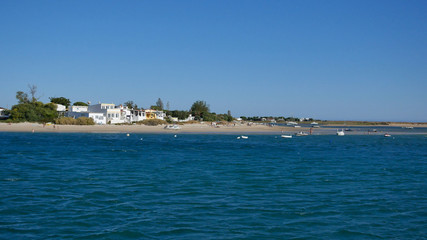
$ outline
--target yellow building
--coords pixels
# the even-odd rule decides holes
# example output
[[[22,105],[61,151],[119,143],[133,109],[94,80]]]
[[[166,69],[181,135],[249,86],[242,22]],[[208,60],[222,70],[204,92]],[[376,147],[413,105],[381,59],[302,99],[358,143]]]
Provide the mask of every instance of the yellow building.
[[[145,111],[145,115],[146,119],[159,119],[164,120],[165,114],[163,111],[156,110],[150,109],[145,109],[147,110],[143,110]]]

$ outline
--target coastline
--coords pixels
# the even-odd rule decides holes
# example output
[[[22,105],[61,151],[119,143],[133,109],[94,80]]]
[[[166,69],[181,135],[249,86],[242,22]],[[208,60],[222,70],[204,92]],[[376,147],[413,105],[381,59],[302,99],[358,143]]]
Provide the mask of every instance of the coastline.
[[[154,126],[138,125],[58,125],[50,124],[43,126],[43,124],[25,122],[27,123],[0,123],[0,132],[23,132],[46,133],[125,133],[160,134],[250,134],[263,134],[268,135],[279,134],[293,134],[301,131],[309,133],[311,128],[312,135],[335,135],[338,128],[354,127],[353,131],[346,132],[346,135],[382,135],[387,132],[380,128],[392,129],[392,134],[399,135],[420,135],[427,134],[427,124],[409,125],[408,124],[402,125],[398,124],[394,125],[375,125],[353,126],[349,125],[335,126],[325,126],[318,128],[303,127],[297,128],[286,126],[269,126],[261,124],[245,125],[247,124],[237,124],[223,125],[216,127],[208,123],[200,123],[179,125],[181,129],[175,130],[164,129],[165,125]],[[414,128],[422,128],[422,131],[410,129],[403,129],[408,126],[414,126]],[[378,128],[377,132],[370,131],[371,127],[373,129]]]

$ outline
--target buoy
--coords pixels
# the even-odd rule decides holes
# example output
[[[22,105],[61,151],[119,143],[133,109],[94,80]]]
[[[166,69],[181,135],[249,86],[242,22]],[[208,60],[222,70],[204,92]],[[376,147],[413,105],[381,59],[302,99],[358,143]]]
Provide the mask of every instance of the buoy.
[[[128,138],[130,135],[128,132],[127,134]]]
[[[178,135],[174,135],[175,139],[177,136]]]

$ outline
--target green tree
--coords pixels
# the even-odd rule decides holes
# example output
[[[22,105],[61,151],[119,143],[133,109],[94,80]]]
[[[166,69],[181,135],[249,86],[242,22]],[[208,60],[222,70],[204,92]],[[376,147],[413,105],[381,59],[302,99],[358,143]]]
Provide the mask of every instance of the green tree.
[[[151,105],[153,106],[150,106],[150,109],[161,111],[162,110],[159,106],[155,105]]]
[[[20,98],[23,96],[17,93],[17,98],[19,103],[13,106],[10,113],[10,118],[14,121],[42,122],[50,122],[55,120],[58,116],[56,109],[56,104],[52,103],[44,104],[38,101],[32,102],[21,102],[22,99],[18,98],[18,94]]]
[[[183,120],[187,118],[191,114],[187,111],[174,110],[172,111],[166,111],[166,114],[171,116],[174,117],[178,118],[179,120]]]
[[[30,102],[28,98],[28,94],[25,93],[21,91],[19,91],[16,93],[16,97],[18,101],[18,104],[28,103]]]
[[[84,102],[79,101],[74,103],[73,102],[73,106],[88,106],[88,104]]]
[[[161,98],[158,98],[157,103],[156,101],[156,105],[158,109],[159,110],[163,110],[164,108],[163,102],[162,102]]]
[[[52,103],[60,104],[65,106],[67,107],[71,104],[70,100],[64,97],[51,97],[49,98]]]
[[[199,101],[201,100],[194,102],[192,106],[191,107],[191,112],[193,116],[197,119],[203,118],[203,120],[209,121],[204,118],[204,115],[208,115],[206,114],[209,113],[209,107],[206,103],[205,101]]]
[[[132,101],[128,101],[123,104],[128,107],[130,109],[138,109],[138,106]]]
[[[217,115],[215,113],[205,112],[202,115],[203,121],[207,121],[212,122],[217,121],[219,120]]]

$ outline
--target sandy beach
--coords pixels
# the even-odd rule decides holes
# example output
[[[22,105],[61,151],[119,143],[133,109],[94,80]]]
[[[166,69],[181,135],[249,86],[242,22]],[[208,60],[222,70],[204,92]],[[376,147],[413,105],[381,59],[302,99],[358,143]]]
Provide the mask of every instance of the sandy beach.
[[[283,126],[269,126],[261,124],[254,124],[250,125],[244,124],[235,124],[214,126],[209,123],[203,123],[179,125],[180,129],[176,130],[165,129],[165,125],[154,126],[138,125],[94,125],[90,126],[72,125],[59,125],[49,124],[45,125],[36,123],[0,123],[0,132],[31,132],[72,133],[161,133],[185,133],[189,134],[194,133],[204,134],[202,133],[213,134],[293,134],[299,132],[306,132],[315,135],[328,135],[336,133],[336,129],[332,127],[311,128],[307,127],[302,127],[298,128]],[[359,135],[364,134],[375,135],[384,134],[384,129],[377,132],[369,132],[369,128],[393,127],[393,134],[427,134],[425,131],[409,131],[402,128],[410,125],[406,124],[404,125],[382,126],[364,126],[358,130],[357,126],[353,131],[346,132],[346,135]],[[418,128],[423,128],[427,127],[424,123],[423,125],[414,125]]]
[[[59,132],[64,132],[62,133],[70,132],[93,133],[174,133],[172,132],[181,133],[257,133],[273,133],[282,131],[283,129],[294,130],[294,128],[273,126],[275,127],[271,127],[264,125],[253,125],[251,126],[245,125],[213,126],[207,123],[179,125],[180,129],[176,130],[165,129],[165,125],[154,126],[138,125],[94,125],[90,126],[80,125],[58,125],[48,124],[44,126],[42,124],[34,123],[14,123],[10,124],[4,123],[0,123],[0,132],[34,132]]]

